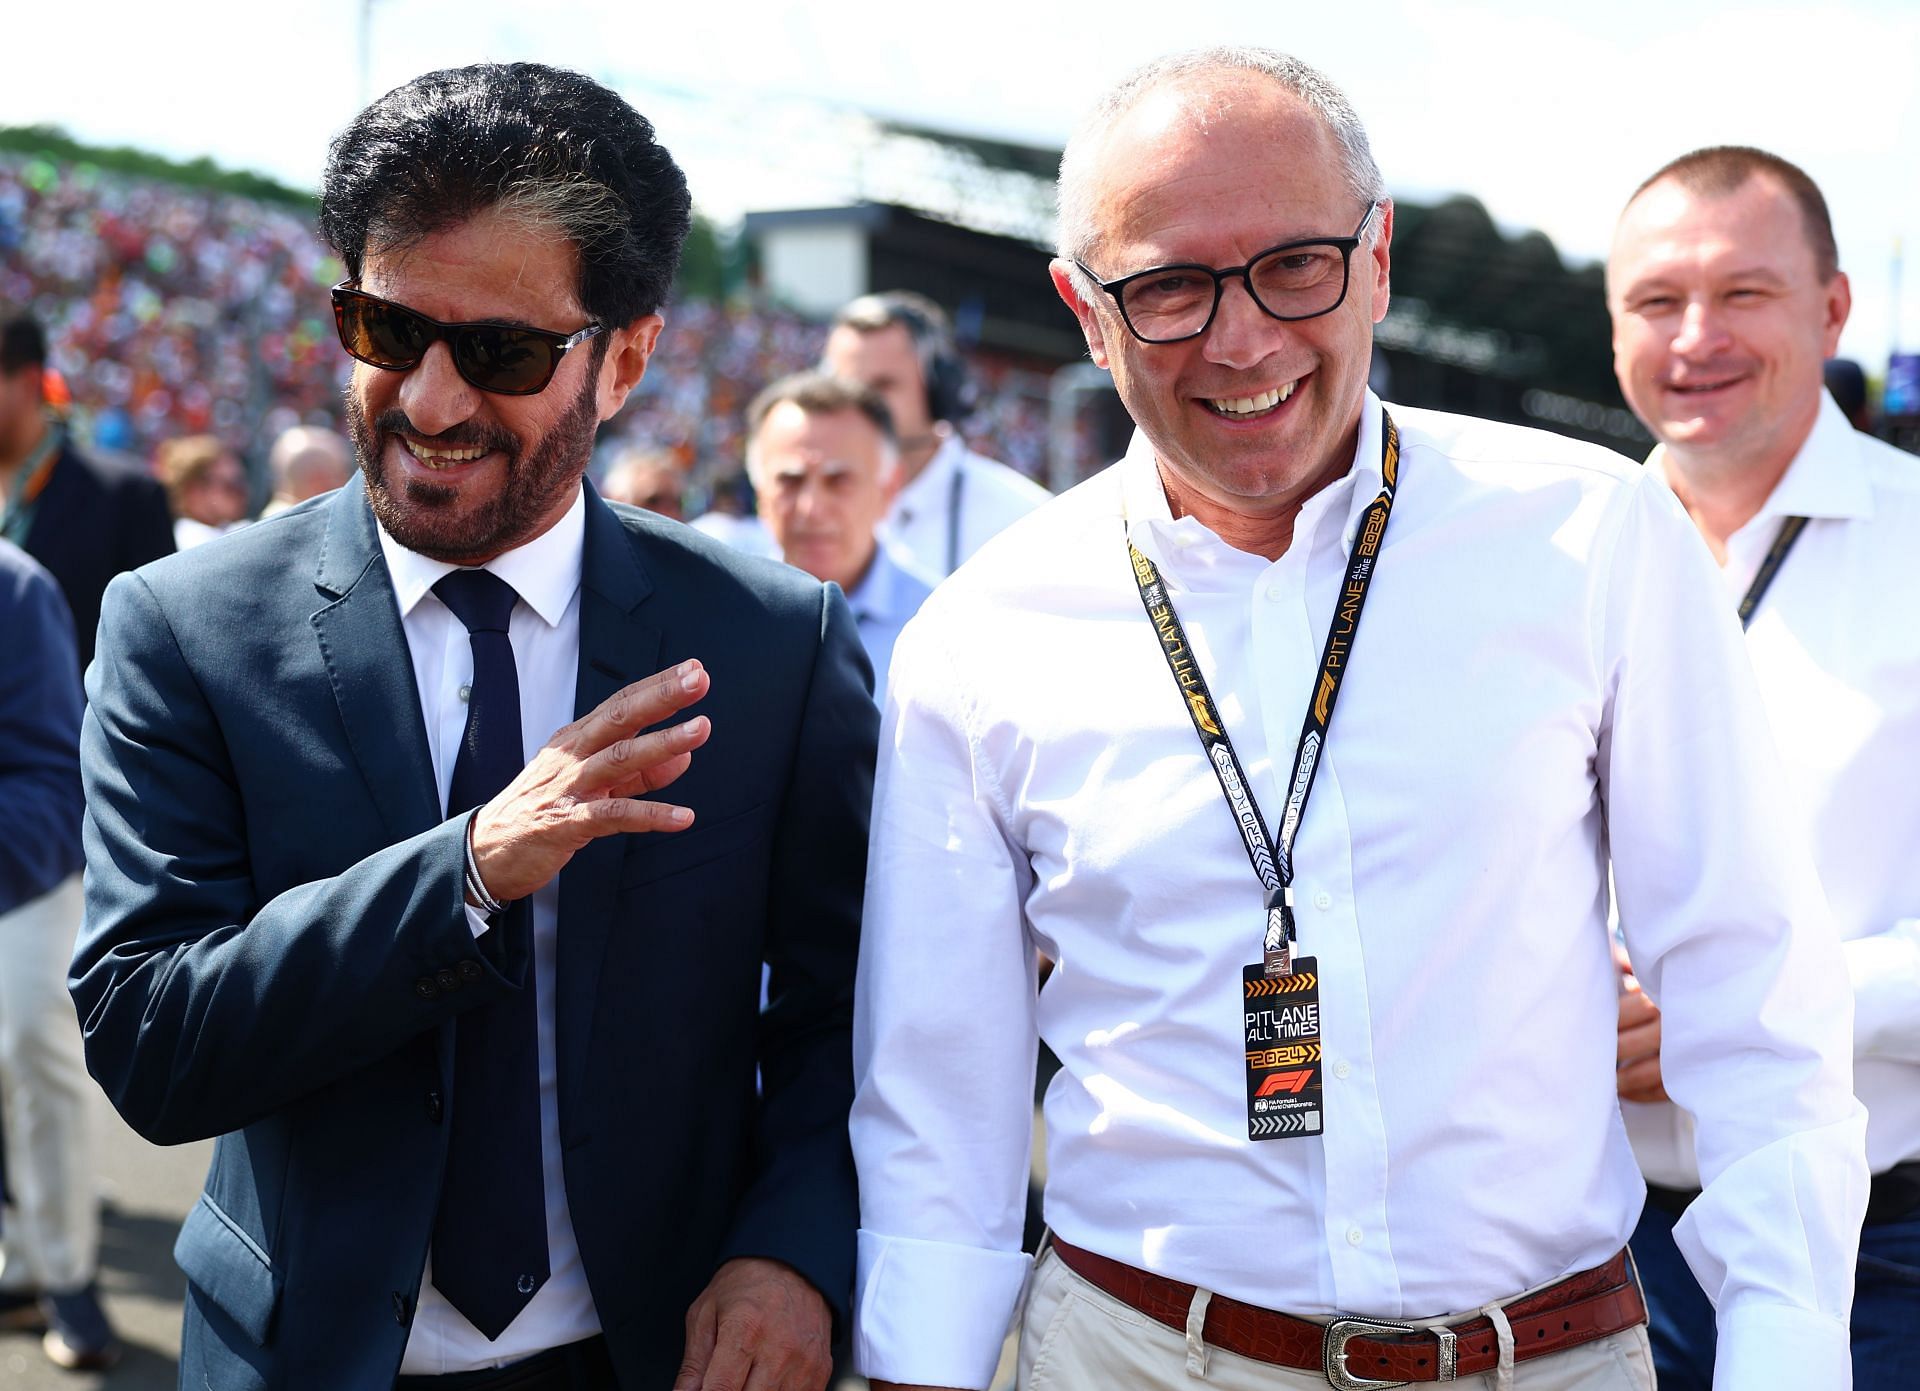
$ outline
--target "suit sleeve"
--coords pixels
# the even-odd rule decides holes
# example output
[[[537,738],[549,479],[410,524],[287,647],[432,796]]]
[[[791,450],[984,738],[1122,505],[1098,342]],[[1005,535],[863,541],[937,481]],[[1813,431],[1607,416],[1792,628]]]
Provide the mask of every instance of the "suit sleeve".
[[[130,1126],[155,1143],[177,1143],[233,1131],[390,1054],[411,1038],[524,979],[525,943],[507,951],[498,971],[474,943],[463,900],[464,817],[393,845],[342,870],[262,901],[252,882],[245,808],[218,722],[143,575],[117,578],[107,591],[82,734],[81,760],[86,799],[87,912],[69,982],[82,1023],[88,1067]],[[468,960],[480,963],[480,976],[456,991],[434,988],[435,976]],[[304,733],[290,722],[289,741]]]
[[[19,568],[0,568],[0,630],[5,632],[8,655],[0,664],[0,915],[49,892],[80,867],[81,791],[77,759],[81,704],[72,622],[56,583],[42,570],[23,561]]]
[[[802,710],[796,755],[782,801],[772,872],[767,940],[769,1000],[760,1025],[759,1055],[763,1094],[755,1131],[753,1175],[720,1258],[771,1256],[793,1266],[823,1294],[844,1328],[851,1294],[857,1201],[846,1119],[852,1102],[851,1019],[878,718],[870,693],[872,677],[849,610],[837,587],[822,588],[820,639]]]

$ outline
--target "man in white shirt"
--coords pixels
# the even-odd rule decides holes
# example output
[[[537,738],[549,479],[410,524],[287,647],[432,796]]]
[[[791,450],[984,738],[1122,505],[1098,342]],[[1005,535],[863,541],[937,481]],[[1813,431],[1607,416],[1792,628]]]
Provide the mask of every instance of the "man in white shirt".
[[[1825,201],[1805,172],[1777,156],[1740,146],[1692,151],[1650,177],[1626,205],[1607,264],[1616,369],[1626,399],[1659,441],[1649,467],[1672,486],[1721,566],[1713,594],[1747,624],[1747,647],[1784,763],[1797,836],[1811,849],[1840,933],[1855,996],[1855,1088],[1870,1117],[1866,1144],[1873,1178],[1861,1244],[1851,1331],[1856,1389],[1910,1387],[1915,1377],[1906,1337],[1920,1330],[1920,858],[1920,786],[1920,632],[1903,601],[1920,590],[1920,461],[1854,430],[1823,385],[1823,361],[1835,351],[1851,304]],[[1620,1095],[1651,1197],[1632,1244],[1646,1283],[1660,1386],[1705,1389],[1714,1381],[1714,1314],[1674,1246],[1673,1228],[1700,1188],[1693,1118],[1665,1098],[1659,1011],[1631,979],[1621,1002]]]
[[[878,393],[854,381],[809,371],[778,380],[755,397],[747,412],[748,462],[761,517],[787,563],[842,588],[874,671],[876,701],[883,700],[886,674],[899,632],[930,594],[932,586],[880,537],[877,530],[898,484],[898,454],[890,412]]]
[[[937,579],[947,576],[999,531],[1048,500],[1047,490],[1008,466],[967,449],[956,427],[972,409],[965,367],[944,313],[928,298],[905,290],[864,296],[848,304],[836,318],[822,356],[825,369],[873,388],[886,401],[893,418],[898,445],[900,481],[883,533],[914,568]]]
[[[1850,1091],[1849,994],[1810,864],[1792,829],[1735,621],[1705,585],[1712,566],[1668,492],[1617,455],[1533,431],[1382,405],[1366,388],[1373,325],[1386,313],[1393,210],[1352,107],[1313,69],[1263,49],[1222,49],[1159,60],[1114,88],[1072,138],[1062,162],[1060,290],[1141,430],[1125,460],[1013,528],[934,594],[897,645],[882,739],[856,1013],[854,1143],[862,1201],[855,1354],[879,1382],[984,1388],[1024,1286],[1020,1377],[1028,1387],[1346,1387],[1451,1380],[1488,1388],[1651,1387],[1643,1308],[1623,1251],[1644,1195],[1614,1097],[1615,980],[1606,915],[1611,867],[1647,989],[1669,1006],[1668,1083],[1698,1111],[1706,1191],[1679,1232],[1720,1304],[1723,1386],[1843,1386],[1854,1235],[1865,1193],[1862,1114]],[[1047,1098],[1049,1249],[1033,1270],[1018,1250],[1036,1035],[1062,1060]],[[1035,950],[1058,963],[1036,999]]]
[[[686,181],[644,117],[579,73],[517,62],[429,73],[373,102],[333,143],[320,200],[320,227],[352,277],[332,292],[341,344],[356,361],[346,400],[361,477],[321,504],[295,508],[222,542],[121,577],[107,592],[82,737],[88,913],[70,977],[93,1074],[131,1125],[159,1144],[219,1135],[207,1186],[174,1247],[188,1282],[180,1367],[183,1386],[608,1391],[618,1386],[819,1391],[829,1374],[832,1311],[847,1312],[856,1206],[847,1137],[852,982],[876,719],[850,614],[831,585],[733,551],[661,516],[603,503],[583,481],[595,432],[644,376],[691,214]]]

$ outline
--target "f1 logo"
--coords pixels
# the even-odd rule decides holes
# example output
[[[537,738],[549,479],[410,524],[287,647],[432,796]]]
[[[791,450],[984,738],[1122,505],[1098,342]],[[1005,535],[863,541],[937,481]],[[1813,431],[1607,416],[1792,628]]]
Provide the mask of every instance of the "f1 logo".
[[[1283,1092],[1294,1095],[1300,1094],[1312,1077],[1312,1069],[1299,1069],[1273,1073],[1264,1079],[1256,1093],[1256,1098],[1267,1098]]]

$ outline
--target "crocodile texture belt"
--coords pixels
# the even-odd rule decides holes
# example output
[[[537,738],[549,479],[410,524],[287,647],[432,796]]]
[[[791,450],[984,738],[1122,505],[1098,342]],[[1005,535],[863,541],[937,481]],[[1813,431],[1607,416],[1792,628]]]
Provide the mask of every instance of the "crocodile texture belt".
[[[1207,1306],[1202,1336],[1213,1347],[1271,1364],[1324,1373],[1331,1386],[1346,1391],[1453,1380],[1494,1371],[1500,1358],[1493,1322],[1483,1314],[1443,1327],[1417,1329],[1403,1322],[1346,1316],[1323,1324],[1214,1295]],[[1629,1329],[1647,1319],[1644,1300],[1624,1250],[1602,1266],[1573,1274],[1502,1307],[1513,1331],[1515,1362],[1546,1356]],[[1054,1236],[1052,1246],[1068,1269],[1109,1295],[1176,1331],[1184,1332],[1195,1287],[1077,1248]]]

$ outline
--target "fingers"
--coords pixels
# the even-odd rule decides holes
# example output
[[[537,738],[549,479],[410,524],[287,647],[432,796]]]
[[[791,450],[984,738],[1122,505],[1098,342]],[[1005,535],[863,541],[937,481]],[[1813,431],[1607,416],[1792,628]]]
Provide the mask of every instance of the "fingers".
[[[1661,1075],[1658,1054],[1620,1068],[1616,1075],[1616,1089],[1621,1099],[1636,1102],[1656,1102],[1669,1100]]]
[[[711,722],[704,716],[697,716],[670,727],[645,734],[619,738],[581,763],[571,783],[575,795],[596,796],[623,796],[660,790],[687,769],[691,753],[706,742],[711,732]]]
[[[686,1321],[686,1346],[681,1365],[674,1380],[672,1391],[697,1391],[702,1385],[706,1370],[714,1352],[717,1328],[717,1318],[714,1301],[703,1295],[689,1310]]]
[[[692,659],[621,689],[582,718],[558,732],[553,742],[583,759],[695,703],[707,693],[711,681],[699,660]]]

